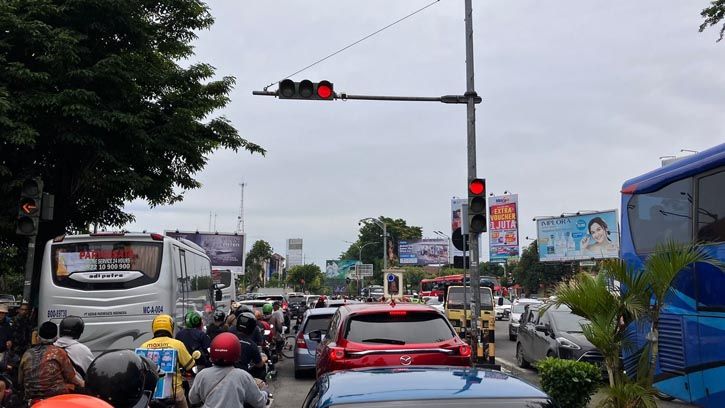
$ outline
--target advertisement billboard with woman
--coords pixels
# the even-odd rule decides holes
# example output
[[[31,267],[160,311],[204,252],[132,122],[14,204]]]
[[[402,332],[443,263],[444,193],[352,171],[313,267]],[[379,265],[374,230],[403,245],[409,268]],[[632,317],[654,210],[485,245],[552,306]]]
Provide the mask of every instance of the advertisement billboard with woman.
[[[537,218],[537,244],[541,261],[562,261],[583,260],[617,258],[619,254],[619,238],[618,215],[616,210],[605,211],[569,216]]]

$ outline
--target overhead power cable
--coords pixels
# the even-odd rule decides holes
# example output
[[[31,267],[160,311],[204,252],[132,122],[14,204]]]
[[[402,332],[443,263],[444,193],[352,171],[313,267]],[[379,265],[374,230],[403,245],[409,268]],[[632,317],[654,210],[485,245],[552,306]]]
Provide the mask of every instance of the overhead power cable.
[[[436,0],[393,22],[370,34],[338,50],[324,57],[301,69],[275,82],[271,83],[264,88],[265,92],[270,87],[276,85],[286,78],[290,78],[334,56],[364,41],[389,28],[417,14],[439,2],[441,0]]]

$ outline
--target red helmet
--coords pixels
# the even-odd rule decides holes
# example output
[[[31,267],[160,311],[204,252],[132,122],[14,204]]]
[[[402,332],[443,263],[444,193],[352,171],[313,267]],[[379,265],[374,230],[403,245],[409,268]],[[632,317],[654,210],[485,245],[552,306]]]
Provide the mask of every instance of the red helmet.
[[[218,334],[212,341],[210,348],[210,358],[213,363],[219,365],[232,365],[240,358],[241,352],[241,346],[237,337],[233,333],[226,332]]]

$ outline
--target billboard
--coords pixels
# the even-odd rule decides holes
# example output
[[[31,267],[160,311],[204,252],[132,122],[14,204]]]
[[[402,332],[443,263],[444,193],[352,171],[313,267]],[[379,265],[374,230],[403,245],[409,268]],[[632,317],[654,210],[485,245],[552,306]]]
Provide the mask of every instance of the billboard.
[[[325,274],[326,278],[343,279],[343,280],[347,277],[351,278],[351,279],[355,277],[355,265],[359,262],[356,260],[327,260],[326,265]]]
[[[303,252],[303,239],[299,238],[289,239],[287,241],[287,253],[286,251],[287,265],[286,263],[288,269],[294,266],[303,265],[304,261]]]
[[[540,261],[563,261],[617,258],[619,254],[619,234],[617,210],[609,210],[581,215],[541,218],[537,218],[537,242]]]
[[[415,241],[400,241],[398,246],[399,250],[399,261],[401,265],[419,265],[448,264],[449,260],[448,241],[444,239],[423,239]]]
[[[513,257],[519,257],[518,215],[518,194],[511,194],[509,195],[489,197],[489,213],[488,217],[489,247],[490,261],[502,263]]]
[[[202,247],[211,260],[212,268],[217,269],[227,269],[236,272],[243,273],[243,264],[245,248],[245,234],[193,232],[165,231],[165,235],[176,239],[181,238],[186,239]]]

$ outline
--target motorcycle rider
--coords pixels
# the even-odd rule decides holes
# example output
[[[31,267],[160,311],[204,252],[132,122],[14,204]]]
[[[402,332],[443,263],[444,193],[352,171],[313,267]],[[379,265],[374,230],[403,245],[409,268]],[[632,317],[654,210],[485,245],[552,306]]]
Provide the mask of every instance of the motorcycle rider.
[[[40,343],[27,350],[23,356],[19,367],[18,380],[20,386],[24,388],[25,399],[34,402],[54,396],[73,392],[77,387],[84,387],[84,381],[76,378],[76,373],[68,356],[61,348],[53,345],[57,337],[58,326],[50,321],[46,321],[40,327],[38,333]]]
[[[226,315],[223,310],[217,309],[213,315],[213,320],[210,324],[206,326],[206,332],[212,341],[218,334],[228,331],[228,327],[225,323]]]
[[[152,361],[129,350],[116,350],[103,353],[94,360],[87,372],[86,393],[112,404],[117,408],[146,408],[154,392],[159,378],[157,365]]]
[[[85,375],[90,365],[93,361],[93,357],[92,353],[88,347],[78,341],[84,330],[84,321],[79,316],[68,316],[61,321],[59,328],[60,336],[53,344],[65,350],[76,372],[76,377],[81,380],[85,379]]]
[[[201,356],[196,363],[200,366],[207,367],[211,365],[208,356],[208,352],[211,342],[210,338],[202,329],[203,324],[201,316],[195,311],[188,311],[185,317],[185,323],[186,327],[180,330],[176,335],[176,339],[182,342],[186,347],[187,351],[191,354],[196,350],[200,351]]]
[[[267,357],[261,354],[259,347],[256,342],[252,339],[252,335],[257,327],[256,319],[252,313],[248,312],[244,312],[237,317],[236,336],[241,346],[241,352],[240,357],[235,365],[238,368],[249,371],[256,378],[264,379],[266,375],[265,370],[265,365],[267,361]]]
[[[281,308],[281,304],[277,301],[272,304],[272,310],[271,316],[268,321],[273,328],[274,326],[274,335],[276,351],[278,356],[282,356],[281,352],[284,342],[283,332],[284,320],[284,314]]]
[[[186,346],[180,341],[173,338],[174,324],[173,318],[170,315],[162,314],[155,317],[152,322],[152,326],[153,338],[143,343],[139,348],[146,349],[175,349],[177,353],[176,373],[173,380],[174,390],[173,390],[176,408],[188,408],[183,386],[183,379],[181,371],[183,369],[188,371],[195,365],[195,361],[187,350]]]
[[[210,355],[213,366],[198,373],[189,394],[189,400],[192,405],[203,403],[205,408],[250,406],[256,408],[261,408],[265,406],[268,398],[268,392],[259,389],[267,387],[261,381],[261,388],[249,373],[233,366],[241,357],[242,347],[238,338],[231,333],[221,333],[214,338],[211,344]]]

